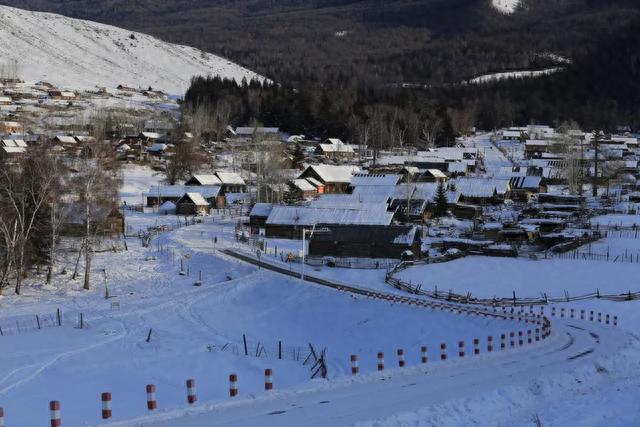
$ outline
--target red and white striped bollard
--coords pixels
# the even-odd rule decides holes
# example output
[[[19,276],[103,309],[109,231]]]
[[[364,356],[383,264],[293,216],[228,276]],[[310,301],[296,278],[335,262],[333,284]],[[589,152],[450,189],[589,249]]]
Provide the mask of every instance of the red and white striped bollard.
[[[352,375],[357,375],[359,372],[358,360],[358,356],[356,355],[352,355],[350,356],[351,366],[351,371]]]
[[[465,355],[464,345],[464,341],[459,341],[458,344],[458,353],[460,358],[464,357]]]
[[[195,380],[193,379],[187,379],[186,381],[187,393],[187,401],[190,405],[194,404],[197,400],[196,390],[195,385]]]
[[[237,386],[238,381],[237,374],[230,374],[229,377],[229,381],[230,385],[229,392],[230,397],[236,397],[238,394],[238,384]]]
[[[428,350],[426,346],[422,346],[421,349],[421,363],[423,364],[427,364],[428,362]]]
[[[377,370],[379,371],[383,371],[384,369],[384,353],[382,352],[378,352],[377,355]]]
[[[154,384],[150,384],[146,386],[147,400],[147,409],[150,411],[157,409],[156,392],[156,387]]]
[[[440,346],[441,352],[440,357],[442,362],[443,361],[447,360],[447,347],[445,343],[442,343]]]
[[[265,370],[265,391],[268,391],[273,390],[273,374],[272,369],[268,368],[266,369]]]
[[[102,419],[110,419],[112,416],[112,398],[111,393],[107,392],[103,392],[101,395],[102,409]]]
[[[404,350],[403,349],[399,349],[397,350],[398,362],[398,366],[402,368],[403,367],[405,366]]]
[[[62,425],[61,414],[61,406],[59,401],[51,401],[49,404],[51,422],[50,420],[50,426],[53,427],[61,427]]]

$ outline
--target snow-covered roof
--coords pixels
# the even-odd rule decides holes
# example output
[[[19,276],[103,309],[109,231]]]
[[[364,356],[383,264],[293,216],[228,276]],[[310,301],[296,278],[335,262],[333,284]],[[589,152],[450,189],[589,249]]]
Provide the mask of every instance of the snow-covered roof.
[[[351,187],[366,186],[394,186],[398,184],[402,177],[401,175],[391,174],[365,174],[357,173],[352,176],[351,183]]]
[[[219,179],[223,184],[238,185],[246,185],[244,180],[238,173],[232,172],[216,172],[216,174]]]
[[[143,132],[140,134],[142,138],[152,139],[160,139],[162,135],[156,132]]]
[[[319,165],[314,165],[308,166],[326,183],[350,183],[352,178],[352,174],[360,172],[361,170],[358,166],[344,165],[326,165],[323,164]]]
[[[168,145],[163,143],[154,143],[151,147],[147,148],[147,151],[150,152],[158,152],[165,151],[168,147]]]
[[[357,195],[351,194],[326,194],[321,196],[317,199],[309,202],[308,206],[312,207],[333,208],[356,209],[381,209],[382,205],[386,210],[386,205],[382,202],[359,199]]]
[[[175,203],[174,203],[170,201],[165,201],[159,208],[159,210],[162,212],[168,212],[175,211],[176,207]]]
[[[273,204],[269,203],[256,203],[253,207],[249,215],[250,216],[268,217],[272,210],[274,206]]]
[[[59,135],[61,136],[56,136],[54,139],[61,143],[66,144],[75,144],[78,142],[77,141],[74,137],[70,136],[65,136]]]
[[[275,127],[237,127],[234,132],[236,135],[245,136],[250,136],[255,134],[253,133],[262,134],[279,134],[279,128]]]
[[[286,206],[275,206],[269,216],[266,223],[273,225],[285,225],[312,226],[316,224],[357,225],[390,225],[394,213],[387,212],[385,205],[379,205],[378,208],[367,209],[363,210],[357,209],[331,208],[308,207]]]
[[[455,180],[456,189],[462,196],[471,197],[491,197],[496,194],[503,195],[509,190],[509,179],[493,178],[460,177]]]
[[[222,182],[216,175],[212,174],[196,174],[192,176],[192,180],[193,179],[197,181],[202,185],[208,186],[209,185],[220,185]]]
[[[318,188],[318,187],[322,187],[323,185],[322,183],[314,178],[310,177],[307,177],[306,180],[315,187]]]
[[[395,187],[392,197],[393,201],[392,206],[398,205],[402,201],[410,200],[412,201],[424,201],[425,203],[434,202],[436,198],[438,187],[438,183],[412,183],[408,184],[402,184]],[[446,193],[448,202],[454,204],[458,202],[461,194],[457,191],[452,191],[448,190]]]
[[[152,186],[147,194],[150,197],[180,197],[187,193],[198,193],[206,198],[210,198],[218,196],[220,192],[220,187],[216,186],[194,186],[172,185],[159,185],[157,186]]]
[[[13,146],[14,147],[8,146],[10,147],[5,146],[4,147],[0,147],[3,151],[9,154],[18,154],[23,153],[25,152],[25,148],[21,147],[17,147]]]
[[[323,143],[319,144],[319,148],[326,153],[335,153],[339,152],[344,153],[353,153],[354,151],[352,146],[344,144],[340,139],[334,138],[329,138]]]
[[[209,204],[205,199],[200,193],[193,192],[189,192],[185,194],[181,200],[185,197],[187,197],[197,206],[208,206]]]
[[[352,196],[356,199],[363,202],[376,202],[383,203],[388,201],[393,195],[395,191],[395,186],[384,185],[376,186],[365,185],[361,186],[357,186],[353,191]]]
[[[316,190],[316,187],[310,183],[307,179],[294,179],[296,180],[292,180],[292,185],[293,185],[301,191],[305,192],[314,191]]]
[[[438,169],[427,169],[427,171],[426,172],[435,178],[445,178],[447,177],[443,172]]]

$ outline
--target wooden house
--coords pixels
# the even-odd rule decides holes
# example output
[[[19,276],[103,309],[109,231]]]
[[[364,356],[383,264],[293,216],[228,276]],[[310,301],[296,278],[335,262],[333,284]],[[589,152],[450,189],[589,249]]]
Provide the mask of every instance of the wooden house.
[[[172,185],[160,185],[156,186],[152,186],[146,196],[146,204],[150,207],[159,206],[168,201],[175,203],[187,193],[198,193],[208,202],[211,207],[222,208],[226,207],[226,199],[219,186],[194,186]]]
[[[323,225],[376,225],[387,226],[391,224],[393,213],[387,211],[386,205],[379,204],[375,205],[363,203],[361,207],[353,206],[347,208],[292,206],[274,206],[265,224],[267,237],[294,239],[301,239],[303,229],[311,230],[314,226]]]
[[[257,233],[260,229],[265,227],[268,217],[272,210],[274,205],[270,203],[256,203],[252,208],[249,215],[249,222],[251,229],[253,233]]]
[[[207,200],[199,193],[185,193],[176,203],[176,215],[204,215],[208,214],[211,206]]]
[[[334,138],[329,138],[322,143],[318,144],[315,153],[323,156],[326,158],[337,162],[344,161],[351,161],[355,156],[355,152],[352,146],[343,143],[340,139]]]
[[[400,259],[406,251],[410,251],[414,254],[419,255],[421,251],[421,243],[419,229],[415,226],[400,226],[394,225],[390,226],[372,225],[331,225],[318,228],[309,239],[309,257],[326,257]]]
[[[328,165],[321,164],[323,165],[310,165],[298,178],[313,178],[322,184],[324,193],[344,193],[348,190],[352,177],[353,173],[357,173],[361,171],[359,167],[343,165],[344,166]]]

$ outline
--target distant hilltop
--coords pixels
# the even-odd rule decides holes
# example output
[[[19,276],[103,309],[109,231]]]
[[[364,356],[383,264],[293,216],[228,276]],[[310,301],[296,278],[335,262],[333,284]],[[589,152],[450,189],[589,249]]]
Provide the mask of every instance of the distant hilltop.
[[[86,89],[105,86],[114,87],[120,85],[146,88],[151,87],[173,94],[183,94],[189,86],[190,79],[195,75],[218,75],[223,78],[240,80],[264,79],[259,75],[224,58],[190,47],[168,43],[147,35],[111,26],[49,13],[32,12],[0,5],[0,63],[5,64],[0,68],[27,81],[47,81],[62,87]]]

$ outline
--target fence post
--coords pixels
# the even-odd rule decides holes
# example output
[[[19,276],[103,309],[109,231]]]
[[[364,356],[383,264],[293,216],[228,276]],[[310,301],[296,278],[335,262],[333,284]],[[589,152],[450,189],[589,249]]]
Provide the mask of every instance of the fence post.
[[[59,308],[58,307],[56,312],[57,318],[58,326],[62,326],[62,319],[61,312]]]
[[[248,348],[246,336],[247,335],[243,334],[243,338],[244,350],[245,356],[248,356]]]
[[[478,355],[480,354],[479,339],[475,338],[473,340],[474,351],[474,355]]]
[[[397,350],[398,362],[398,366],[402,368],[403,367],[405,366],[404,353],[403,349],[399,349]]]
[[[464,345],[464,341],[459,341],[458,344],[458,353],[460,358],[462,358],[465,356]]]
[[[487,341],[487,350],[488,352],[492,352],[493,350],[493,338],[492,336],[488,336]]]
[[[523,331],[518,331],[518,342],[519,346],[523,346],[524,342],[523,337]]]
[[[278,344],[278,357],[280,361],[282,358],[282,341],[279,341]]]
[[[441,354],[440,356],[441,358],[441,361],[443,361],[447,360],[447,347],[445,343],[440,344]]]
[[[501,339],[501,343],[500,346],[501,350],[505,350],[506,346],[506,334],[502,333],[500,339]]]
[[[515,347],[515,334],[512,330],[510,333],[510,347],[513,348]]]

